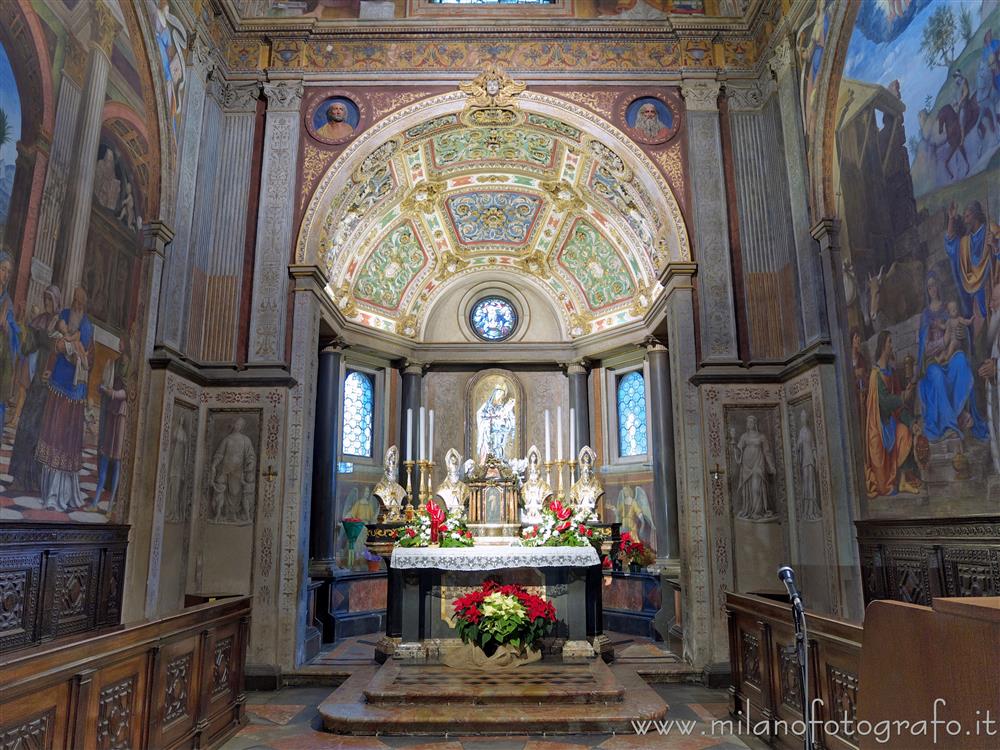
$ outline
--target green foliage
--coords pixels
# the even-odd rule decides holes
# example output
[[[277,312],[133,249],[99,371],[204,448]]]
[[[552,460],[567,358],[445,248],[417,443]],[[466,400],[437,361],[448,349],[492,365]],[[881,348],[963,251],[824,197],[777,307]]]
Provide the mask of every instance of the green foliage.
[[[950,7],[944,5],[937,8],[931,16],[923,30],[921,48],[926,62],[930,67],[941,66],[950,68],[955,59],[954,49],[958,39],[958,30],[954,12]]]
[[[0,109],[0,148],[9,141],[11,132],[6,112],[2,109]]]
[[[963,6],[960,12],[959,19],[959,28],[962,39],[967,43],[971,40],[974,34],[974,29],[972,16],[968,6]]]

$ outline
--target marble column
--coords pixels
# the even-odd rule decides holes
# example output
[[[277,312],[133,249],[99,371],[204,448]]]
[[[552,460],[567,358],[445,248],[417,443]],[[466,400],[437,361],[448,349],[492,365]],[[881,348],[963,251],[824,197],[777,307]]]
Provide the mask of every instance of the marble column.
[[[313,565],[320,563],[329,567],[335,567],[335,531],[338,522],[336,504],[336,478],[339,427],[341,420],[341,373],[342,347],[330,344],[319,352],[316,391],[315,424],[313,443],[312,490],[310,556]]]
[[[591,439],[588,377],[588,371],[582,363],[573,363],[566,368],[569,381],[569,402],[570,408],[574,409],[577,451],[584,446],[593,447]],[[575,459],[576,455],[570,458]]]
[[[179,160],[175,215],[175,238],[171,245],[161,292],[157,343],[179,351],[185,351],[185,320],[189,307],[189,294],[194,238],[198,228],[195,222],[196,200],[201,200],[197,190],[201,168],[201,147],[203,142],[202,123],[206,90],[206,80],[212,69],[213,62],[208,49],[203,41],[196,38],[185,74],[185,109],[179,141]],[[212,151],[211,145],[205,150]]]
[[[649,424],[650,454],[653,473],[653,487],[655,500],[653,510],[657,533],[658,557],[669,566],[679,567],[679,537],[676,464],[674,448],[673,403],[672,399],[669,352],[662,344],[652,343],[647,346],[646,358],[648,367],[650,403],[649,408],[650,419]]]
[[[829,330],[824,281],[811,231],[808,198],[810,192],[805,139],[803,130],[798,82],[792,60],[791,39],[784,39],[776,47],[769,64],[777,82],[783,136],[784,160],[788,179],[792,228],[794,237],[800,298],[801,322],[806,346],[828,338]]]
[[[103,112],[113,43],[119,29],[118,23],[104,2],[97,2],[94,6],[95,29],[92,36],[84,87],[80,100],[82,107],[78,118],[75,152],[76,163],[68,193],[70,201],[68,208],[65,243],[61,243],[63,250],[61,285],[64,300],[69,300],[82,279],[93,194],[93,184],[99,147]]]
[[[423,365],[407,362],[403,368],[401,378],[401,402],[399,448],[400,453],[399,476],[399,482],[405,489],[407,485],[406,476],[406,469],[403,462],[407,454],[406,446],[411,439],[411,435],[407,433],[406,422],[407,409],[412,409],[413,415],[413,436],[417,436],[419,407],[422,403],[422,383]],[[413,455],[415,459],[417,444],[413,442]]]
[[[299,107],[303,92],[303,81],[272,81],[262,85],[268,104],[266,118],[255,255],[248,355],[249,364],[278,364],[284,361],[288,280],[287,267],[290,261],[293,238],[293,218],[296,194],[296,170],[300,125]]]
[[[731,250],[729,240],[726,195],[718,101],[720,82],[709,79],[683,79],[681,87],[686,107],[689,162],[692,166],[691,177],[694,255],[698,263],[698,299],[702,362],[708,364],[727,364],[739,361],[732,277]]]
[[[203,284],[199,299],[193,302],[191,326],[191,349],[201,360],[213,362],[235,362],[236,355],[242,275],[248,210],[247,197],[251,181],[256,111],[260,88],[258,83],[240,84],[224,83],[217,87],[218,103],[213,97],[206,109],[206,126],[212,126],[217,136],[217,175],[211,185],[212,198],[206,212],[203,235],[199,237],[195,265],[200,272]]]
[[[44,289],[53,282],[53,267],[63,208],[72,161],[81,92],[81,88],[86,62],[86,53],[72,35],[66,45],[64,69],[59,88],[54,128],[43,192],[35,248],[32,255],[27,310],[36,305],[42,310]]]

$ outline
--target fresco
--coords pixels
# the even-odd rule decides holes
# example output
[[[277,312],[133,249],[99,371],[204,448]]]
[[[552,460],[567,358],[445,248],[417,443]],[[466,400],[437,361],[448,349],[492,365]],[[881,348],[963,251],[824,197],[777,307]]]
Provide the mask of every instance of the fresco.
[[[178,18],[171,10],[170,0],[147,0],[149,14],[153,22],[157,50],[165,81],[166,110],[172,126],[174,138],[178,137],[178,129],[181,119],[181,104],[183,100],[184,74],[185,65],[184,54],[188,42],[186,29]]]
[[[4,235],[13,187],[17,156],[16,144],[21,137],[21,98],[8,55],[0,42],[0,238]]]
[[[357,104],[348,98],[340,96],[334,96],[322,100],[309,114],[307,124],[311,134],[321,141],[332,144],[344,142],[354,136],[360,120],[360,114]]]
[[[657,144],[665,142],[676,132],[675,116],[666,103],[654,97],[641,97],[630,103],[625,112],[625,118],[629,134],[640,143],[651,144]]]
[[[10,179],[10,209],[0,254],[0,415],[3,429],[0,450],[0,519],[17,520],[101,522],[126,520],[136,431],[138,379],[134,353],[142,351],[146,309],[143,226],[153,212],[159,172],[158,134],[149,135],[145,123],[155,121],[151,75],[133,6],[110,1],[68,7],[65,3],[3,4],[3,28],[25,30],[25,36],[0,54],[0,105],[7,127],[0,127],[0,194]],[[34,101],[20,100],[26,115],[19,113],[17,92],[39,89],[38,74],[44,59],[59,50],[59,61],[48,59],[54,76],[41,84],[58,92],[66,77],[83,75],[86,59],[63,58],[61,50],[70,45],[86,50],[101,44],[112,61],[106,81],[93,81],[103,107],[81,106],[71,116],[92,117],[94,140],[84,147],[57,142],[63,131],[54,133],[50,153],[68,152],[70,164],[34,158],[34,131],[41,127],[53,134],[53,123],[33,115]],[[29,157],[23,163],[47,167],[45,174],[15,174],[13,154],[22,151]],[[177,74],[167,82],[173,87],[172,114],[179,113],[181,91]],[[166,59],[177,71],[177,49],[168,46]],[[168,13],[164,2],[149,6],[149,12]],[[54,97],[59,106],[77,106],[65,97]],[[91,169],[81,170],[80,159],[94,159]],[[69,177],[85,174],[85,184]],[[177,28],[169,38],[177,44]],[[22,237],[36,238],[22,245]]]
[[[1000,506],[1000,402],[997,389],[997,359],[1000,355],[1000,236],[996,222],[1000,213],[1000,3],[923,0],[888,5],[866,0],[859,6],[836,102],[836,166],[840,183],[852,188],[838,192],[843,228],[844,293],[850,330],[850,364],[857,419],[856,432],[865,511],[870,515],[942,515],[983,512]]]

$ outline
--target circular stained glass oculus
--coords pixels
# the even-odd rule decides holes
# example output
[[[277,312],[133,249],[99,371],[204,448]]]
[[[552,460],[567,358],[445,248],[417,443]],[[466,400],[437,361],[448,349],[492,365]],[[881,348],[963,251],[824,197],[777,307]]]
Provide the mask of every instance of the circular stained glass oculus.
[[[491,295],[478,300],[471,308],[469,316],[470,325],[477,336],[485,341],[496,342],[503,341],[509,338],[515,331],[518,323],[518,317],[516,309],[510,301],[500,296]]]

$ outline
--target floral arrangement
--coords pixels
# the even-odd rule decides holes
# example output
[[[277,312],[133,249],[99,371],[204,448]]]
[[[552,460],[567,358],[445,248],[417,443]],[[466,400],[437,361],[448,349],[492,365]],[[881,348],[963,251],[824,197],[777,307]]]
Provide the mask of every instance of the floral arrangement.
[[[549,634],[556,620],[556,614],[553,605],[518,585],[502,585],[487,579],[481,588],[457,599],[454,604],[457,632],[463,642],[475,644],[489,656],[501,646],[532,650],[539,640]]]
[[[643,567],[650,565],[656,560],[655,555],[652,550],[648,549],[643,542],[635,538],[628,532],[623,532],[621,535],[618,555],[623,564],[632,565]]]
[[[474,545],[474,537],[460,517],[449,518],[445,509],[434,500],[430,500],[416,512],[413,519],[397,532],[397,544],[402,547],[424,547],[436,544],[442,547],[465,547]]]
[[[522,543],[527,546],[584,546],[601,540],[601,535],[585,524],[583,517],[575,516],[572,507],[564,506],[558,499],[553,499],[546,508],[542,510],[542,522],[522,529]]]

